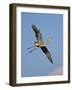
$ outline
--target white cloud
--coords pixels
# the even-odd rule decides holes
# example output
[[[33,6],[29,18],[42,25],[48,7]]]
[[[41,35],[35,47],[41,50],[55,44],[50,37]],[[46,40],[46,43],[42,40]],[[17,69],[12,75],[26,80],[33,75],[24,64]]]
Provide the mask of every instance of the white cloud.
[[[63,73],[63,67],[61,66],[57,68],[52,72],[51,71],[50,75],[62,75]]]

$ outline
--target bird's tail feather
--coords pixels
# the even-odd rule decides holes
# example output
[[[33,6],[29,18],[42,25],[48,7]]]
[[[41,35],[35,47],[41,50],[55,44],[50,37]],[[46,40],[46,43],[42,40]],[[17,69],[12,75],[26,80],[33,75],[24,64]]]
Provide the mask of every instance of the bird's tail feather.
[[[32,46],[30,47],[26,48],[29,49],[36,47],[34,46]]]
[[[28,52],[31,53],[37,49],[38,48],[33,48],[33,49]]]

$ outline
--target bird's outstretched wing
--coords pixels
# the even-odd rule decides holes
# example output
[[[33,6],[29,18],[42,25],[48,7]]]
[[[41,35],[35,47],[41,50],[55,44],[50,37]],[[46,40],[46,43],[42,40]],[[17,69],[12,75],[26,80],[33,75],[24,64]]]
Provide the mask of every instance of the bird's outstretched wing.
[[[46,48],[48,47],[42,46],[41,49],[45,54],[52,64],[53,62],[53,61],[50,53],[48,49]]]
[[[36,38],[38,42],[43,42],[42,36],[40,30],[38,30],[36,26],[35,26],[33,23],[32,28],[35,33]]]

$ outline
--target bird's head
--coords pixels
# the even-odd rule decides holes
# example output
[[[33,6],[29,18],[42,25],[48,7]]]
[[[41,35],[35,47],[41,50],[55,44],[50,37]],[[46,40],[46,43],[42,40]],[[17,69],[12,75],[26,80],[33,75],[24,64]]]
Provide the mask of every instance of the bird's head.
[[[34,42],[35,46],[38,47],[39,47],[39,46],[38,42]]]
[[[36,45],[37,43],[35,40],[34,44]]]

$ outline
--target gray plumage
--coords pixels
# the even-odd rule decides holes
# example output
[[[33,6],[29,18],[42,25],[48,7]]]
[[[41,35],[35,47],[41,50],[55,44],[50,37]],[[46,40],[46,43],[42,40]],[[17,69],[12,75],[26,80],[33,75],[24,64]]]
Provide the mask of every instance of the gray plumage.
[[[35,25],[32,25],[32,28],[35,33],[36,39],[37,39],[37,43],[42,44],[39,46],[43,52],[47,57],[50,62],[53,63],[53,62],[50,52],[43,41],[42,35],[39,29],[37,29]]]
[[[40,30],[37,29],[35,25],[32,25],[32,28],[35,33],[36,38],[38,42],[42,42],[43,44],[43,40]]]

